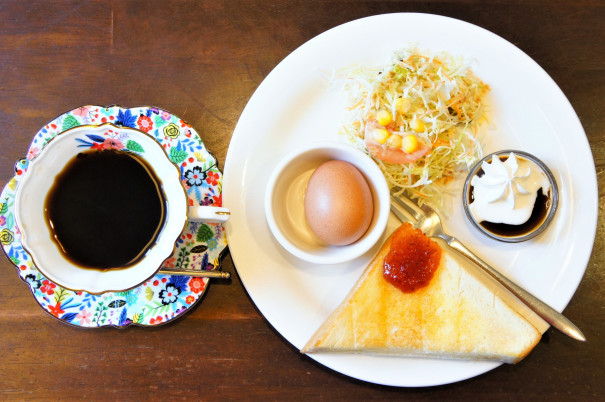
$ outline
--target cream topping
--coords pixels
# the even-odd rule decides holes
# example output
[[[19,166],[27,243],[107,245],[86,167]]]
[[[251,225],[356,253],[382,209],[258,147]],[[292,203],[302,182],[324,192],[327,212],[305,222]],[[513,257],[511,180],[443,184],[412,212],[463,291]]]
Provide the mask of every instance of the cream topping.
[[[550,183],[545,173],[534,163],[522,157],[517,157],[514,153],[510,153],[508,157],[503,163],[497,155],[492,156],[491,163],[484,161],[481,166],[484,173],[481,177],[474,176],[471,181],[474,200],[469,206],[470,211],[474,218],[479,222],[485,221],[495,223],[501,223],[515,225],[520,225],[528,221],[532,213],[539,189],[545,194],[550,190]]]

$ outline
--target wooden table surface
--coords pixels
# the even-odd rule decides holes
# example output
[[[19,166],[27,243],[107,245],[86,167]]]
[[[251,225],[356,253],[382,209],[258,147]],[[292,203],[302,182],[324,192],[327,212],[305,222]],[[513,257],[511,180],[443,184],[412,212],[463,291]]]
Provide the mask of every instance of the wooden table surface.
[[[581,120],[593,152],[600,190],[598,227],[593,251],[584,278],[564,313],[582,329],[589,341],[580,344],[550,329],[532,353],[518,365],[504,365],[481,376],[458,383],[423,389],[383,387],[355,380],[326,369],[300,353],[274,330],[257,310],[242,285],[230,256],[225,256],[222,269],[232,274],[232,281],[213,282],[201,303],[179,320],[162,327],[84,330],[63,324],[42,311],[8,259],[0,258],[0,399],[271,399],[455,399],[472,397],[490,399],[605,399],[604,297],[605,199],[605,4],[602,0],[562,1],[358,1],[335,0],[321,1],[226,1],[35,1],[1,0],[0,11],[0,186],[12,178],[14,162],[23,156],[33,135],[47,122],[64,111],[86,104],[134,106],[155,105],[176,113],[195,127],[223,167],[229,143],[239,116],[257,86],[284,57],[311,38],[332,27],[365,16],[394,12],[424,12],[454,17],[485,28],[515,44],[546,70],[567,96]]]

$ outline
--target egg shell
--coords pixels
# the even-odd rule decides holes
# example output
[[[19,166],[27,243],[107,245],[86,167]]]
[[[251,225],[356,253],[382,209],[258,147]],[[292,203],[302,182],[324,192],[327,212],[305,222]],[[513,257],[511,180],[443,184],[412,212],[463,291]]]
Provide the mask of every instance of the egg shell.
[[[371,190],[365,178],[357,168],[348,162],[337,160],[333,160],[322,163],[312,174],[306,188],[304,202],[306,220],[313,233],[321,240],[330,245],[348,245],[360,239],[368,229],[372,220],[374,207]]]

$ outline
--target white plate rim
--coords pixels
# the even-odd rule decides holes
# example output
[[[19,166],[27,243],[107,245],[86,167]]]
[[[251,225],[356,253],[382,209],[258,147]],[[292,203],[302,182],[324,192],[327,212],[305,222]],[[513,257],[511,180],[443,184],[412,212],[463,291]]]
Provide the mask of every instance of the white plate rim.
[[[569,273],[557,273],[559,277],[565,274],[566,290],[557,294],[549,293],[541,297],[561,312],[573,295],[582,278],[590,257],[596,231],[598,202],[596,175],[591,151],[580,121],[566,97],[549,75],[527,55],[506,40],[478,26],[448,17],[415,13],[396,13],[372,16],[349,22],[328,30],[305,43],[280,62],[258,87],[246,106],[234,131],[225,164],[223,195],[225,204],[232,210],[232,218],[227,227],[227,236],[233,261],[244,286],[253,301],[272,326],[297,348],[302,346],[293,334],[288,331],[287,325],[274,316],[266,299],[258,293],[264,289],[257,289],[258,277],[262,272],[246,255],[239,233],[241,223],[251,219],[242,201],[249,197],[252,189],[246,188],[244,177],[254,164],[251,159],[254,148],[247,148],[248,155],[242,155],[240,144],[246,141],[251,129],[248,125],[262,109],[263,95],[288,76],[288,70],[294,61],[299,61],[328,41],[345,34],[352,36],[351,41],[358,38],[359,32],[371,25],[378,27],[387,27],[393,23],[408,24],[417,28],[421,25],[440,24],[454,27],[496,46],[509,56],[513,55],[513,61],[530,69],[538,80],[542,89],[546,88],[554,97],[553,102],[559,107],[572,130],[570,153],[582,154],[578,163],[585,174],[581,183],[576,182],[565,172],[561,172],[564,190],[572,193],[579,189],[586,193],[582,206],[583,212],[578,212],[577,203],[571,202],[568,206],[584,227],[581,241],[573,241],[569,257],[577,267],[569,279]],[[311,357],[320,363],[340,373],[362,380],[379,384],[398,386],[427,386],[447,384],[476,376],[497,367],[498,363],[467,362],[434,361],[434,365],[445,367],[445,372],[451,367],[459,368],[461,362],[466,367],[451,375],[440,373],[430,378],[384,378],[380,369],[369,372],[350,366],[350,360],[338,355],[315,355]],[[385,357],[373,357],[358,356],[359,365],[370,365],[380,362],[389,367],[397,366],[396,359]],[[557,229],[573,231],[575,222],[561,222]],[[524,285],[522,277],[516,279]],[[258,193],[263,193],[262,188],[257,188]],[[265,228],[255,228],[255,230],[268,230]]]

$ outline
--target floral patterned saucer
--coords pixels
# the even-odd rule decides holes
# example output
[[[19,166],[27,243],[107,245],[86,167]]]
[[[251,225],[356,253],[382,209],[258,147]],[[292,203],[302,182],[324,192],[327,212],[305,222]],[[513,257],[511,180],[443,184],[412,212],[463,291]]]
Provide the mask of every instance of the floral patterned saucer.
[[[17,162],[15,169],[16,175],[9,181],[0,194],[0,242],[6,255],[17,268],[21,279],[28,284],[36,300],[44,310],[63,322],[82,327],[95,327],[110,326],[122,328],[132,324],[144,326],[163,324],[176,318],[196,304],[206,290],[209,278],[158,274],[138,287],[124,292],[110,292],[97,295],[62,288],[42,275],[33,263],[31,257],[22,247],[20,234],[14,218],[14,199],[17,186],[29,163],[52,138],[71,128],[81,125],[98,125],[106,123],[138,129],[152,135],[162,145],[172,161],[180,168],[182,183],[188,195],[190,205],[222,205],[222,175],[215,158],[205,147],[201,139],[194,129],[178,117],[164,110],[151,107],[124,108],[117,106],[104,107],[96,106],[84,106],[65,113],[47,124],[36,134],[30,146],[27,157]],[[201,270],[219,270],[221,258],[227,247],[224,225],[217,223],[189,222],[179,239],[173,255],[163,263],[163,268],[183,268]],[[120,139],[105,139],[101,142],[91,139],[97,147],[112,147],[112,142]]]

